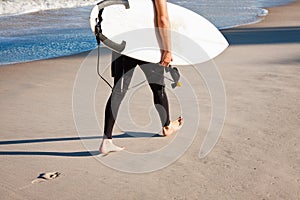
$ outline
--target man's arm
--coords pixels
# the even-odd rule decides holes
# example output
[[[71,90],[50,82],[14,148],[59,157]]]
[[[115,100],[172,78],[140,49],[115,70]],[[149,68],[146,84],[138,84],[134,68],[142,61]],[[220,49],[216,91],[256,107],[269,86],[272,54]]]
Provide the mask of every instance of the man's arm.
[[[159,30],[160,35],[162,42],[162,55],[160,64],[164,66],[168,66],[172,60],[171,47],[171,39],[170,28],[171,28],[169,19],[166,0],[155,0],[155,4],[157,17],[157,23]]]

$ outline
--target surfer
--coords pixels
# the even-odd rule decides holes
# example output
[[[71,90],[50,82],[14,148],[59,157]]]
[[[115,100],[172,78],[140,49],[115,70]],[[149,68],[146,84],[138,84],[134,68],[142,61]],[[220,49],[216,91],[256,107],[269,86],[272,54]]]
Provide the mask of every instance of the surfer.
[[[120,151],[125,148],[114,145],[112,141],[112,132],[120,105],[128,89],[133,73],[135,67],[139,65],[144,73],[153,94],[154,103],[160,117],[162,128],[162,132],[164,136],[168,136],[179,130],[183,124],[183,119],[182,117],[170,122],[169,115],[168,99],[165,91],[164,76],[164,68],[169,66],[170,62],[172,61],[170,31],[169,33],[170,25],[167,8],[167,4],[166,0],[154,0],[156,15],[156,22],[159,29],[159,33],[161,41],[162,56],[159,64],[149,63],[122,55],[115,52],[112,53],[112,75],[114,78],[114,86],[111,94],[107,102],[105,110],[104,135],[99,150],[102,153],[108,153],[114,151]]]

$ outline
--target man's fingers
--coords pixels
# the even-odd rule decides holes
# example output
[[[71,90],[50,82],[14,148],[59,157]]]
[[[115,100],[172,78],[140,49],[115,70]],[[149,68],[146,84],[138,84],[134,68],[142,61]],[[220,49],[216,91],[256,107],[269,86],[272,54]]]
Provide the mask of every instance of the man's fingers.
[[[171,53],[170,52],[166,52],[166,51],[162,54],[162,58],[160,64],[165,67],[168,67],[170,63],[171,63],[173,59]]]
[[[165,62],[161,62],[160,65],[164,67],[169,67],[169,63]]]

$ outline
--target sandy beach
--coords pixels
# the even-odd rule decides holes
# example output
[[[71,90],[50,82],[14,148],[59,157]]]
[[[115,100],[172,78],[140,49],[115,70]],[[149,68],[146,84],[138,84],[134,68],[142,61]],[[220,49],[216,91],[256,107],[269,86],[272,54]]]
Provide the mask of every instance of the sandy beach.
[[[300,1],[295,3],[269,9],[269,15],[260,23],[239,27],[222,31],[230,44],[229,48],[214,60],[223,78],[227,101],[227,112],[223,130],[218,142],[209,155],[202,159],[199,158],[199,150],[209,125],[211,108],[209,94],[203,81],[197,82],[192,68],[181,69],[183,75],[189,78],[195,91],[201,112],[200,125],[197,134],[188,150],[172,164],[154,172],[136,174],[122,172],[109,167],[100,162],[96,153],[91,152],[84,145],[84,141],[100,142],[102,133],[97,134],[92,137],[83,137],[77,131],[74,121],[72,106],[73,89],[77,74],[89,52],[66,57],[9,65],[0,67],[0,125],[1,129],[0,136],[0,195],[2,200],[33,199],[174,199],[249,199],[272,200],[276,199],[297,200],[300,196],[300,68],[300,12]],[[115,143],[126,147],[127,151],[140,153],[154,151],[171,142],[177,136],[165,137],[129,137],[122,135],[122,128],[116,127]],[[152,98],[148,87],[143,87],[136,99],[136,105],[133,109],[133,115],[137,121],[148,121],[150,117],[146,114],[144,99]],[[104,105],[111,90],[100,80],[95,98],[97,115],[100,125],[103,121]],[[55,179],[32,183],[41,173],[57,171],[62,174]],[[101,66],[107,66],[110,60],[110,51],[102,48]],[[175,99],[170,93],[171,111],[172,119],[179,113]],[[109,69],[102,73],[111,82]],[[189,122],[185,121],[185,130],[189,131]],[[151,105],[151,99],[145,103]],[[107,156],[119,156],[115,153]],[[97,59],[94,55],[88,56]]]

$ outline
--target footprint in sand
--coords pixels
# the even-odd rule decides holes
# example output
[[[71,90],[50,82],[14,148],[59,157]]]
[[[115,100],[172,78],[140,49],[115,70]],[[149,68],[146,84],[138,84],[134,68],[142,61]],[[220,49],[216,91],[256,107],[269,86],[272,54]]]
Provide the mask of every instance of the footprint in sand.
[[[41,173],[37,178],[32,181],[32,183],[36,183],[43,182],[45,181],[54,179],[60,176],[62,174],[59,172],[48,172],[44,173]]]

